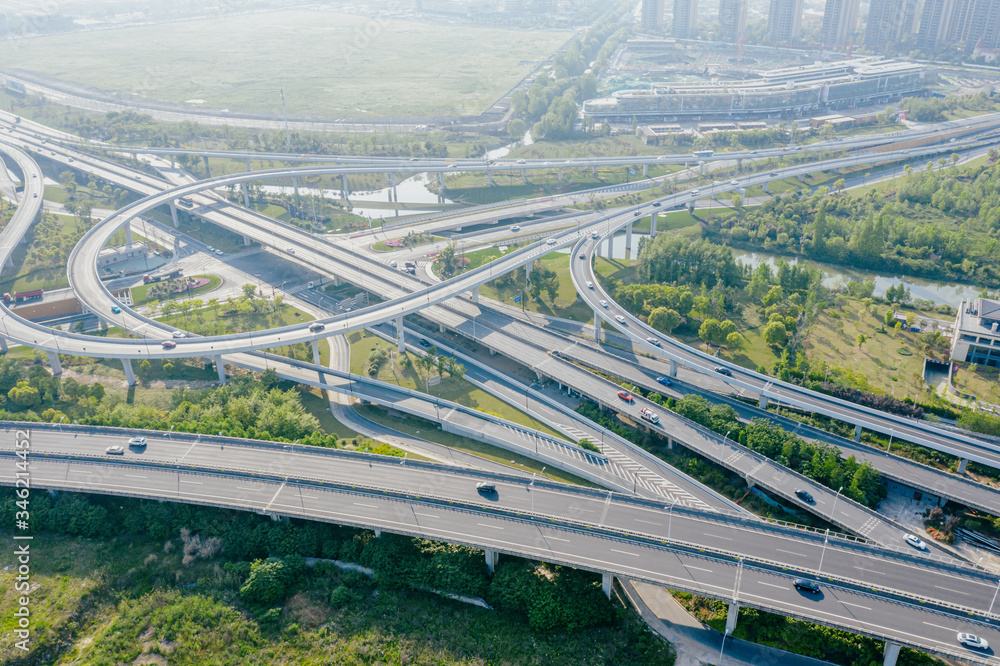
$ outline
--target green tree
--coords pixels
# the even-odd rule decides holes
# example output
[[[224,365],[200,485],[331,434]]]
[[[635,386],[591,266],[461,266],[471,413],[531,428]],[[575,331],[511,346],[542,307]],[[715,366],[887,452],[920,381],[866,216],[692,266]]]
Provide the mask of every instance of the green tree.
[[[521,140],[523,137],[527,129],[526,123],[519,118],[515,118],[509,122],[507,128],[507,133],[510,138],[514,140]]]
[[[284,565],[281,560],[272,558],[265,560],[257,560],[252,563],[250,575],[239,591],[242,599],[247,602],[265,605],[270,605],[282,598],[286,592],[286,574]]]
[[[765,308],[774,305],[780,304],[784,297],[784,293],[781,286],[774,286],[766,294],[763,301],[763,305]]]
[[[649,325],[658,330],[668,333],[672,332],[681,322],[681,315],[675,310],[664,307],[659,307],[652,310],[648,318]]]
[[[96,383],[90,386],[89,393],[89,397],[93,398],[99,402],[104,398],[105,394],[105,389],[103,385],[99,383]]]
[[[895,322],[894,311],[891,307],[885,311],[883,319],[885,326],[893,326]]]
[[[17,406],[27,408],[37,406],[41,400],[39,390],[31,385],[26,381],[19,381],[16,385],[8,391],[8,399]]]
[[[784,346],[787,342],[787,330],[783,322],[779,321],[772,321],[765,326],[762,331],[762,338],[766,344],[779,347]]]
[[[705,342],[711,344],[716,344],[722,336],[722,332],[719,320],[710,318],[703,321],[699,329],[699,338]]]
[[[744,336],[737,332],[732,332],[726,336],[726,346],[733,351],[739,351],[745,349],[747,346],[747,341]]]

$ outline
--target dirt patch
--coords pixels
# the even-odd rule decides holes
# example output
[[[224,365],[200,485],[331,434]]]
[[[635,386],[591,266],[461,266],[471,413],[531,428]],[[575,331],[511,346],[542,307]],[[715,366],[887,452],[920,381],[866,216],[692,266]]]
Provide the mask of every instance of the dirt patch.
[[[325,600],[315,593],[300,592],[287,601],[285,611],[287,615],[300,625],[302,629],[311,630],[325,623],[331,614],[331,609]]]
[[[168,666],[169,663],[167,659],[161,655],[155,654],[142,654],[131,663],[135,665],[142,664],[153,664],[163,666]]]

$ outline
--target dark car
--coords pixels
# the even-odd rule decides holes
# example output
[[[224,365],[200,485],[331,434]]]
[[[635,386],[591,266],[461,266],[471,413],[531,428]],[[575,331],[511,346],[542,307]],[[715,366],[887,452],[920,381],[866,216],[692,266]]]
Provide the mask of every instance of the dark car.
[[[482,494],[490,494],[496,492],[496,488],[495,484],[488,482],[479,482],[476,486],[478,492]]]
[[[807,491],[803,489],[796,489],[794,494],[804,501],[810,503],[814,502],[813,496]]]
[[[812,581],[800,578],[793,580],[793,586],[798,590],[811,593],[812,594],[817,594],[821,591],[819,585]]]
[[[672,384],[672,380],[671,380],[667,377],[657,377],[656,380],[659,383],[665,386],[671,386]]]
[[[720,366],[714,368],[714,372],[727,376],[732,376],[731,371],[727,368]]]
[[[429,347],[430,343],[426,340],[427,339],[421,338],[418,342],[420,346],[425,347]]]

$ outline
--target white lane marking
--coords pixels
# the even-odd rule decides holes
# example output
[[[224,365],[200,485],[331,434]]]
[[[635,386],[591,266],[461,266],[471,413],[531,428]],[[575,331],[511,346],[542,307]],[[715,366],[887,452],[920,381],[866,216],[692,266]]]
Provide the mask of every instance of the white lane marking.
[[[707,533],[704,533],[704,536],[715,538],[732,541],[733,539],[730,537],[719,535]]]
[[[785,586],[784,586],[758,581],[759,584],[762,585],[776,588],[784,590],[785,590],[789,589]]]
[[[262,489],[257,488],[245,487],[236,487],[237,490],[249,491],[258,492],[262,492]]]
[[[439,518],[439,516],[438,515],[423,513],[418,512],[414,512],[414,515],[432,518]]]
[[[641,556],[637,553],[626,551],[619,550],[615,549],[610,549],[611,551],[635,557]]]
[[[865,610],[873,610],[869,607],[863,606],[861,605],[843,601],[840,601],[840,603],[846,606],[850,606],[858,608]]]
[[[558,537],[556,537],[549,535],[543,535],[542,534],[543,538],[548,539],[565,542],[570,542],[570,540]]]
[[[807,557],[807,555],[805,554],[800,553],[792,551],[782,549],[778,548],[777,551],[785,553],[802,557]]]
[[[954,629],[952,628],[930,623],[925,621],[923,624],[934,627],[942,629],[949,631],[954,631]]]
[[[199,485],[203,485],[203,482],[192,481],[183,479],[180,479],[179,482],[182,483],[194,484]]]
[[[853,568],[864,571],[877,574],[880,575],[885,575],[885,573],[870,569],[869,569],[862,567],[854,566]]]
[[[712,570],[694,566],[693,565],[681,564],[687,569],[693,569],[702,571],[710,573],[712,573]]]
[[[123,476],[131,478],[145,479],[147,478],[146,476],[134,475],[126,474]]]
[[[377,505],[373,505],[354,502],[353,504],[357,506],[359,506],[367,508],[378,508],[378,506]]]
[[[935,585],[934,588],[958,594],[965,596],[969,596],[969,594],[964,592],[962,592],[948,588],[943,587]]]
[[[644,520],[636,518],[634,522],[638,522],[656,526],[662,526],[662,524],[654,522]]]
[[[487,524],[477,523],[478,526],[490,528],[492,529],[503,530],[504,528],[499,526],[491,525]]]

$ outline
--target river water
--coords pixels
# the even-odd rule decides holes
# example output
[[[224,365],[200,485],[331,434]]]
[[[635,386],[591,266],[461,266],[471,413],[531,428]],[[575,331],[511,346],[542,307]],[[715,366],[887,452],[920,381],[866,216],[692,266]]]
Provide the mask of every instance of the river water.
[[[928,280],[904,276],[883,274],[875,272],[848,268],[762,252],[755,252],[733,249],[734,258],[739,262],[756,266],[766,263],[775,268],[779,259],[784,258],[789,264],[798,264],[802,263],[811,268],[819,269],[824,275],[823,284],[829,288],[842,287],[852,280],[872,280],[875,284],[874,295],[883,296],[888,288],[901,283],[910,290],[911,297],[933,301],[937,304],[944,304],[957,308],[963,299],[974,299],[980,294],[981,289],[970,285],[953,282]]]

